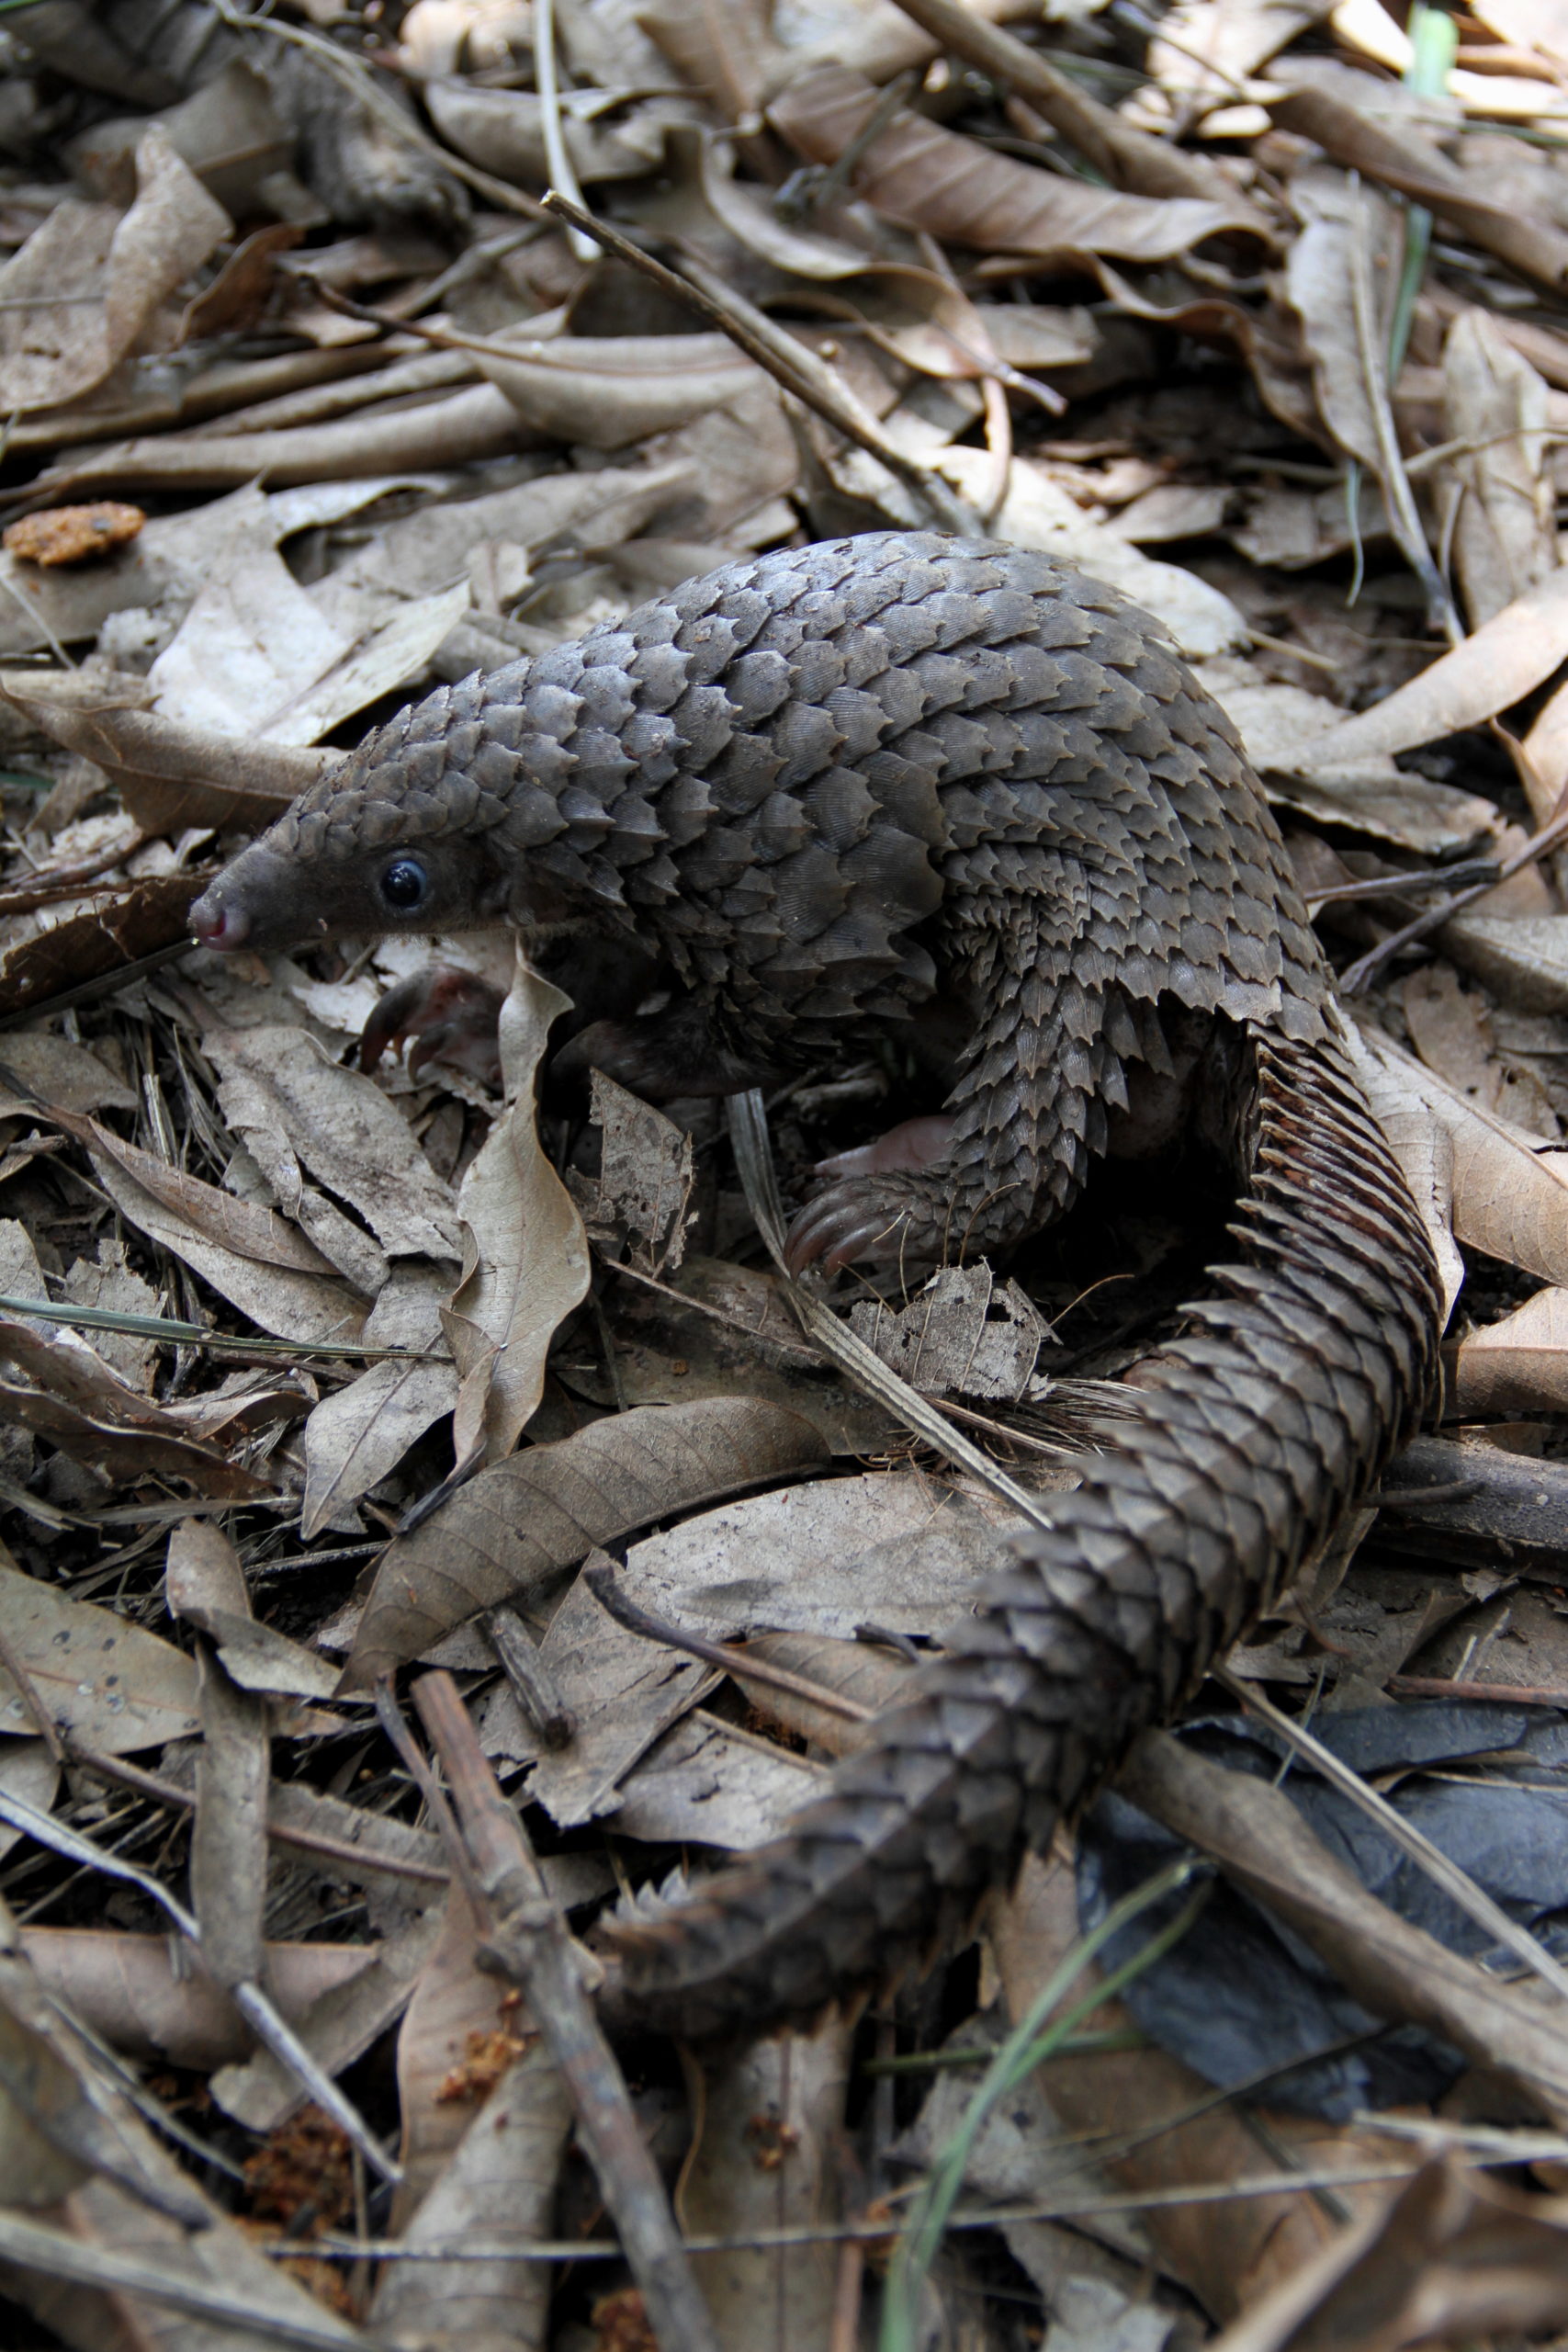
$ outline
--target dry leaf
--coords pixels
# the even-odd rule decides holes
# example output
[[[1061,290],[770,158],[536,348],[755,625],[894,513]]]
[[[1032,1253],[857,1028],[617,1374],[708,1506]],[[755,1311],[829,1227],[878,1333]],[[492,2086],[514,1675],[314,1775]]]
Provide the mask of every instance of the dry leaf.
[[[378,1571],[343,1681],[345,1690],[367,1687],[380,1674],[419,1655],[468,1616],[513,1598],[531,1609],[597,1545],[610,1544],[658,1518],[821,1465],[826,1451],[812,1426],[784,1408],[734,1396],[667,1408],[648,1407],[595,1422],[558,1443],[525,1451],[472,1478],[423,1528],[390,1545]]]
[[[1087,186],[1042,172],[940,127],[919,114],[898,116],[857,162],[851,181],[857,194],[885,218],[961,244],[1061,263],[1100,254],[1143,263],[1168,259],[1224,231],[1256,231],[1257,221],[1239,202],[1233,210],[1206,199],[1168,196],[1146,198]],[[829,68],[791,85],[768,107],[769,119],[779,132],[812,162],[831,164],[871,118],[878,102],[876,88],[849,70]]]
[[[98,384],[141,334],[157,309],[232,231],[230,219],[183,162],[161,128],[147,129],[136,153],[137,194],[130,209],[65,200],[0,272],[0,410],[9,413],[43,408],[67,400]],[[101,297],[89,304],[73,299],[85,292]]]
[[[562,337],[506,352],[494,345],[475,353],[477,364],[530,428],[598,448],[612,449],[687,423],[716,406],[728,405],[763,379],[758,368],[722,333],[695,333],[665,336]]]
[[[1568,276],[1568,235],[1543,221],[1519,217],[1479,194],[1438,150],[1404,123],[1393,128],[1382,103],[1384,87],[1369,77],[1345,74],[1334,90],[1314,85],[1292,87],[1284,97],[1269,100],[1269,113],[1280,127],[1314,141],[1342,164],[1400,192],[1462,229],[1472,240],[1527,275],[1556,288]],[[1360,84],[1354,104],[1346,96],[1348,85]]]
[[[481,1450],[491,1464],[508,1455],[539,1403],[548,1347],[557,1327],[586,1295],[590,1276],[589,1249],[577,1210],[539,1144],[535,1108],[536,1075],[553,1022],[570,1001],[530,969],[519,945],[513,989],[501,1012],[500,1042],[507,1106],[464,1179],[457,1204],[465,1227],[465,1267],[442,1321],[461,1381],[454,1438],[459,1462]]]
[[[250,2030],[230,2001],[209,1979],[182,1964],[166,1936],[31,1927],[21,1929],[22,1948],[46,1989],[110,2047],[139,2061],[184,2066],[205,2073],[243,2056],[253,2044]],[[325,1991],[347,1983],[374,1962],[374,1947],[320,1943],[270,1944],[266,1953],[268,1984],[279,2012],[292,2023]]]
[[[1455,1417],[1495,1417],[1568,1410],[1568,1287],[1545,1288],[1511,1314],[1464,1337],[1451,1356],[1449,1412]],[[1568,1186],[1564,1186],[1564,1221],[1568,1223]]]
[[[1450,328],[1444,349],[1446,436],[1471,444],[1449,460],[1461,492],[1452,545],[1472,629],[1494,617],[1550,576],[1558,565],[1554,487],[1546,464],[1547,386],[1536,371],[1498,333],[1484,311],[1474,306],[1462,311]]]
[[[1284,2352],[1287,2346],[1333,2345],[1338,2352],[1396,2352],[1404,2346],[1543,2336],[1560,2328],[1568,2311],[1568,2214],[1562,2199],[1513,2192],[1445,2156],[1435,2156],[1379,2211],[1348,2230],[1213,2340],[1213,2352]]]
[[[737,2242],[731,2251],[697,2257],[695,2274],[722,2342],[738,2346],[752,2339],[761,2313],[767,2312],[780,2346],[829,2344],[840,2265],[839,2250],[828,2241],[794,2246],[746,2245],[759,2234],[793,2225],[808,2228],[838,2203],[852,2028],[836,2017],[809,2035],[767,2040],[735,2049],[712,2067],[704,2103],[701,2135],[682,2177],[682,2222],[687,2234],[708,2234]]]
[[[1507,708],[1549,677],[1568,656],[1568,571],[1558,570],[1519,597],[1416,677],[1365,712],[1346,719],[1309,745],[1297,764],[1298,774],[1332,769],[1343,762],[1410,750],[1473,726]]]
[[[171,1644],[107,1610],[71,1598],[17,1569],[8,1555],[0,1550],[0,1617],[7,1640],[54,1723],[104,1754],[121,1755],[190,1736],[198,1727],[197,1678],[194,1662]],[[0,1728],[23,1736],[33,1728],[25,1699],[0,1667]]]

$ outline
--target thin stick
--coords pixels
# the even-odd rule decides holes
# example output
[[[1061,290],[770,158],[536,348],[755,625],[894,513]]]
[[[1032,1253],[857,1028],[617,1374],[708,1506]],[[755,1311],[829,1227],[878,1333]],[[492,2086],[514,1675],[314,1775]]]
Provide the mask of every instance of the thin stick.
[[[744,1649],[694,1634],[639,1607],[623,1592],[615,1566],[604,1560],[584,1569],[582,1577],[593,1598],[615,1622],[633,1634],[689,1655],[737,1679],[770,1687],[852,1721],[870,1721],[877,1711],[845,1697],[815,1681],[748,1655]]]
[[[578,1730],[578,1717],[564,1700],[554,1676],[517,1611],[503,1603],[488,1611],[482,1622],[515,1700],[546,1747],[553,1751],[568,1747]]]
[[[1350,272],[1352,306],[1364,390],[1377,443],[1378,471],[1394,537],[1427,596],[1428,616],[1456,645],[1464,634],[1447,585],[1431,555],[1415,503],[1400,447],[1390,399],[1386,356],[1378,333],[1368,231],[1368,212],[1359,174],[1352,172],[1349,183],[1355,206],[1350,240]]]
[[[568,150],[560,102],[555,21],[555,0],[534,0],[534,57],[547,164],[552,185],[576,207],[585,211],[586,204]],[[569,231],[569,243],[575,259],[587,262],[596,257],[595,243],[581,230]]]
[[[1551,819],[1515,854],[1497,867],[1494,880],[1479,882],[1447,901],[1428,910],[1371,949],[1337,977],[1337,987],[1341,995],[1358,994],[1401,950],[1437,931],[1450,918],[1554,849],[1568,834],[1568,790],[1566,786]]]
[[[942,529],[975,534],[976,520],[942,478],[902,452],[849,394],[824,362],[780,329],[761,311],[688,255],[683,275],[669,268],[630,240],[551,191],[544,200],[547,210],[594,237],[605,250],[708,318],[786,391],[879,461],[919,498]]]
[[[1510,1950],[1559,1995],[1568,2000],[1568,1973],[1534,1937],[1497,1905],[1466,1872],[1318,1739],[1224,1666],[1215,1666],[1210,1671],[1239,1701],[1246,1712],[1264,1722],[1383,1829],[1389,1838],[1478,1925]]]
[[[895,0],[900,10],[943,49],[975,65],[997,82],[1029,100],[1110,184],[1155,196],[1191,197],[1211,201],[1221,196],[1215,172],[1172,143],[1124,122],[1112,109],[1097,101],[1043,55],[1000,27],[987,22],[953,0]],[[1227,188],[1221,198],[1235,209],[1251,214]],[[1267,233],[1265,222],[1254,216],[1260,232]]]
[[[444,1886],[450,1882],[450,1871],[437,1864],[427,1864],[412,1858],[387,1857],[327,1834],[288,1826],[269,1817],[266,1826],[269,1840],[352,1868],[357,1874],[382,1875]],[[194,1810],[195,1792],[121,1759],[104,1755],[72,1739],[65,1749],[71,1763],[112,1785],[122,1787],[168,1810]]]
[[[691,2269],[661,2180],[629,2099],[623,2077],[592,2007],[563,1917],[550,1900],[523,1823],[503,1797],[451,1676],[433,1671],[414,1685],[413,1699],[446,1776],[460,1829],[459,1851],[477,1893],[488,1946],[482,1962],[519,1985],[573,2098],[581,2133],[662,2352],[720,2352],[719,2343]]]

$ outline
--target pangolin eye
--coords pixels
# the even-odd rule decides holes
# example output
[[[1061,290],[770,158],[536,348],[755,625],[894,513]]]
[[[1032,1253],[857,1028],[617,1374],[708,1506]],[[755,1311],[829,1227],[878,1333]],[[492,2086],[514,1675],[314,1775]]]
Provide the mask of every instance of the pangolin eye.
[[[400,856],[389,865],[381,877],[380,890],[387,906],[400,913],[411,913],[418,910],[428,896],[429,883],[425,869],[416,858]]]

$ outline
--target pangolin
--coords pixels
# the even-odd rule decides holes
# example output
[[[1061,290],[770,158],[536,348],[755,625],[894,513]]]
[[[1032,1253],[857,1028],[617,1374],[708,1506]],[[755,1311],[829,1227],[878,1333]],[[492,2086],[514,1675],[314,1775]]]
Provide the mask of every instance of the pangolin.
[[[803,2020],[955,1937],[984,1894],[1098,1790],[1142,1727],[1168,1715],[1370,1487],[1417,1420],[1435,1381],[1440,1300],[1431,1242],[1357,1080],[1326,975],[1280,836],[1234,729],[1146,613],[1042,553],[932,534],[882,533],[788,549],[725,566],[545,654],[437,691],[378,731],[231,864],[192,911],[197,938],[220,947],[496,922],[584,922],[654,953],[674,992],[661,1009],[590,1032],[600,1063],[652,1096],[738,1090],[812,1065],[941,997],[969,1023],[938,1134],[829,1183],[795,1221],[792,1262],[919,1264],[1007,1247],[1063,1212],[1117,1136],[1201,1090],[1235,1169],[1235,1247],[1173,1340],[1142,1362],[1076,1489],[1049,1498],[1050,1527],[1014,1534],[942,1650],[779,1841],[619,1923],[618,2005],[691,2037]]]

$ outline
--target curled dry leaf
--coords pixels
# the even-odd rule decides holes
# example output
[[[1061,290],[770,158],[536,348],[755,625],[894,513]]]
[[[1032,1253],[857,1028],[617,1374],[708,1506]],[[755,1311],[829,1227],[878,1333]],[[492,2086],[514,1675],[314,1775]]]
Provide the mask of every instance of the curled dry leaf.
[[[342,1980],[323,1974],[315,1998],[291,2021],[313,2058],[329,2075],[337,2075],[400,2018],[436,1938],[441,1908],[432,1904],[400,1928],[373,1945],[355,1948],[364,1965]],[[226,2112],[256,2132],[267,2132],[299,2109],[299,2081],[265,2048],[243,2064],[230,2063],[212,2077],[212,2095]]]
[[[465,1227],[464,1270],[442,1319],[461,1381],[453,1435],[460,1463],[481,1449],[491,1463],[508,1454],[540,1401],[549,1343],[560,1323],[585,1296],[590,1278],[589,1249],[578,1212],[539,1141],[535,1108],[536,1080],[553,1022],[570,1001],[530,969],[519,944],[512,991],[500,1011],[500,1049],[507,1105],[464,1178],[457,1207]]]
[[[115,207],[62,201],[0,272],[0,409],[9,413],[54,405],[91,389],[133,347],[156,310],[232,231],[228,216],[181,159],[161,127],[148,130],[137,152],[137,199],[123,216]],[[86,291],[101,298],[87,304],[74,298]]]
[[[1468,1101],[1436,1074],[1384,1038],[1375,1045],[1376,1058],[1409,1084],[1449,1139],[1452,1149],[1453,1231],[1460,1240],[1554,1283],[1568,1283],[1568,1176],[1554,1164],[1561,1155],[1542,1156],[1533,1139]]]
[[[1304,688],[1266,680],[1254,664],[1233,657],[1201,666],[1200,676],[1236,724],[1253,764],[1266,782],[1271,800],[1317,821],[1371,834],[1422,856],[1450,856],[1502,831],[1495,804],[1473,795],[1404,774],[1385,750],[1354,748],[1318,758],[1317,744],[1338,738],[1345,722],[1337,707]]]
[[[191,2194],[170,2195],[138,2168],[123,2132],[135,2111],[97,2055],[60,2015],[50,2001],[7,1916],[0,1931],[0,2193],[6,2206],[39,2209],[56,2203],[94,2174],[103,2174],[189,2226],[201,2227],[205,2217],[199,2199]]]
[[[494,345],[474,354],[479,366],[530,428],[610,450],[688,423],[766,381],[761,369],[723,334],[698,333],[663,336],[560,337],[511,353]]]
[[[351,1340],[358,1335],[366,1317],[363,1303],[337,1281],[330,1265],[305,1238],[273,1211],[244,1201],[177,1170],[94,1121],[50,1104],[41,1113],[85,1147],[99,1180],[128,1220],[179,1257],[264,1329],[305,1345],[313,1340]]]
[[[1353,293],[1355,247],[1360,243],[1384,313],[1397,278],[1396,259],[1402,231],[1395,207],[1377,190],[1348,183],[1343,173],[1325,165],[1300,174],[1292,185],[1291,201],[1302,227],[1290,250],[1285,274],[1289,302],[1299,322],[1319,413],[1338,448],[1381,480],[1385,473],[1383,448],[1373,409],[1375,387],[1368,383],[1369,366],[1382,372],[1387,331],[1386,315],[1374,321],[1370,351],[1359,324]]]
[[[1472,627],[1480,627],[1547,578],[1558,566],[1554,486],[1545,460],[1549,395],[1545,380],[1495,327],[1486,312],[1473,306],[1463,311],[1450,327],[1444,349],[1446,438],[1464,444],[1450,461],[1461,492],[1452,544]]]
[[[119,699],[87,701],[74,682],[21,678],[12,671],[0,681],[0,695],[44,732],[100,767],[145,832],[176,834],[186,827],[265,824],[339,757],[335,752],[257,742],[187,725]],[[152,691],[140,678],[132,689],[138,702]]]
[[[536,90],[491,88],[457,77],[426,80],[423,98],[437,129],[457,153],[485,170],[523,186],[547,185],[552,176],[545,142],[542,99]],[[559,112],[567,155],[581,187],[644,176],[662,164],[669,105],[633,101],[631,95],[598,87],[559,92]]]
[[[239,1559],[228,1539],[212,1523],[191,1519],[175,1529],[170,1538],[164,1588],[171,1613],[197,1629],[214,1645],[225,1678],[240,1690],[312,1698],[330,1697],[335,1678],[320,1656],[254,1619]],[[264,1770],[254,1801],[259,1821],[265,1823],[265,1776]],[[204,1713],[210,1685],[203,1683]],[[231,1737],[238,1737],[231,1722]]]
[[[1342,76],[1337,89],[1303,85],[1268,102],[1275,123],[1315,142],[1340,163],[1399,192],[1459,226],[1479,244],[1535,279],[1555,288],[1568,279],[1568,233],[1544,221],[1514,214],[1506,205],[1492,202],[1432,144],[1406,125],[1392,126],[1382,103],[1382,86],[1369,76]],[[1358,82],[1366,94],[1364,102],[1349,103],[1343,92],[1347,85]]]
[[[37,478],[32,487],[38,494],[65,497],[97,489],[230,489],[261,480],[272,488],[367,478],[471,463],[505,455],[527,445],[528,436],[513,405],[495,387],[482,385],[389,413],[288,428],[229,433],[154,435],[113,444],[81,458],[63,462]]]
[[[1214,2340],[1212,2352],[1282,2352],[1292,2344],[1331,2344],[1348,2352],[1396,2352],[1404,2345],[1467,2343],[1500,2335],[1540,2337],[1560,2328],[1568,2311],[1568,2203],[1511,2190],[1445,2156],[1433,2156],[1383,2208],[1355,2225]]]
[[[12,1016],[47,1006],[53,998],[118,972],[126,965],[171,946],[186,935],[188,909],[206,884],[204,876],[164,871],[128,882],[85,888],[89,908],[48,923],[9,948],[0,962],[0,1016]]]
[[[259,1982],[264,1962],[263,1921],[267,1879],[267,1796],[270,1749],[269,1728],[264,1702],[233,1684],[224,1668],[204,1650],[201,1657],[202,1743],[197,1754],[189,1869],[193,1906],[200,1927],[202,1964],[224,1989]],[[220,1529],[207,1521],[188,1521],[171,1532],[165,1589],[174,1613],[249,1623],[249,1597],[237,1554]]]
[[[171,1406],[162,1405],[125,1381],[95,1350],[71,1330],[20,1317],[0,1318],[0,1356],[32,1385],[0,1381],[0,1393],[18,1424],[40,1435],[116,1484],[157,1471],[189,1484],[197,1492],[240,1499],[271,1493],[271,1481],[232,1460],[227,1447],[243,1447],[255,1430],[296,1414],[301,1397],[292,1384],[228,1398],[202,1398]]]
[[[1466,1270],[1453,1234],[1454,1139],[1450,1128],[1433,1117],[1427,1099],[1411,1078],[1404,1057],[1381,1051],[1384,1041],[1376,1030],[1349,1029],[1349,1046],[1372,1107],[1411,1190],[1435,1252],[1442,1283],[1446,1323],[1462,1287]]]
[[[558,1443],[525,1451],[472,1478],[423,1528],[390,1545],[380,1566],[342,1682],[346,1690],[368,1687],[378,1676],[418,1656],[465,1619],[508,1599],[531,1606],[552,1590],[595,1546],[615,1542],[652,1521],[744,1489],[788,1478],[822,1464],[827,1452],[811,1424],[782,1407],[731,1396],[667,1408],[647,1407],[597,1421]]]

